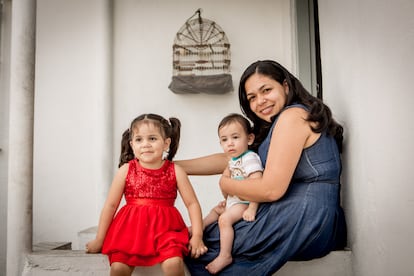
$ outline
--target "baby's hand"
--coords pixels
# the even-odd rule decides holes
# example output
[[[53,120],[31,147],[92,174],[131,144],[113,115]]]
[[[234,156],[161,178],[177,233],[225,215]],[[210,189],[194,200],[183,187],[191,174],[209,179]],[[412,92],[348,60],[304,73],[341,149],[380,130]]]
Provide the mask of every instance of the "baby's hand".
[[[86,253],[97,253],[101,252],[102,244],[102,243],[95,239],[89,242],[85,245],[86,247]]]
[[[220,202],[213,208],[216,213],[220,215],[221,214],[225,211],[226,205],[226,201],[224,200]]]
[[[208,249],[207,248],[204,244],[201,238],[192,237],[189,242],[189,243],[188,247],[190,251],[191,257],[196,258],[197,258],[206,253]]]
[[[243,219],[246,221],[254,221],[255,219],[256,211],[254,210],[252,210],[249,208],[247,209],[243,212]]]

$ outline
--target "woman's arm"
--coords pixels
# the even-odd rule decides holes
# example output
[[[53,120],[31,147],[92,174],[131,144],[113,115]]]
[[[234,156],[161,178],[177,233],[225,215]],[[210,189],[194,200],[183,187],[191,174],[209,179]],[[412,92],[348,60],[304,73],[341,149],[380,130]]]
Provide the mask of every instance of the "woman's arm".
[[[118,171],[115,176],[112,182],[107,198],[105,202],[100,216],[96,238],[86,244],[86,252],[91,253],[97,253],[101,251],[104,240],[108,229],[116,212],[121,201],[125,184],[125,180],[128,169],[129,164],[124,164]]]
[[[183,168],[185,172],[189,175],[209,175],[220,174],[224,171],[227,166],[229,158],[225,153],[218,153],[192,159],[173,161],[177,164]]]
[[[308,112],[300,108],[289,108],[280,114],[272,135],[265,168],[263,172],[263,177],[258,179],[248,179],[240,181],[233,180],[225,176],[221,176],[220,183],[221,189],[228,194],[235,195],[247,200],[257,202],[270,202],[280,199],[286,192],[303,150],[307,145],[308,140],[320,135],[311,131],[310,123],[306,121]]]

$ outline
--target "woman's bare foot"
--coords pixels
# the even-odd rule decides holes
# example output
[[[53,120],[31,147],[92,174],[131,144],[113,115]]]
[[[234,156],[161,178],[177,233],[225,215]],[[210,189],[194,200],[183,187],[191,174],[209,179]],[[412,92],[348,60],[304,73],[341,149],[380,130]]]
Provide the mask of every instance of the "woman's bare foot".
[[[211,262],[206,266],[206,268],[211,274],[215,274],[219,272],[227,266],[231,264],[232,262],[232,255],[226,256],[219,255]]]

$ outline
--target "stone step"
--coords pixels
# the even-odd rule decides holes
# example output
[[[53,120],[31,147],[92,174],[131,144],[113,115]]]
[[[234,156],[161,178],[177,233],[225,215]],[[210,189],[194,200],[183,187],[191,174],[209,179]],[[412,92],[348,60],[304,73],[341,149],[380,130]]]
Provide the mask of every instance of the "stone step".
[[[341,250],[339,251],[333,251],[323,258],[315,259],[308,261],[292,261],[285,264],[279,271],[274,274],[274,276],[353,276],[352,263],[351,254],[353,253],[349,250]]]
[[[72,250],[72,243],[70,242],[40,242],[38,243],[33,245],[33,251],[37,251],[56,250]]]
[[[109,275],[109,264],[106,256],[101,254],[87,254],[83,251],[79,250],[50,250],[48,251],[39,251],[31,253],[26,256],[26,261],[24,270],[21,276],[92,276]],[[289,262],[273,275],[276,276],[352,276],[351,251],[347,250],[343,251],[334,251],[322,258],[309,261],[299,262]],[[135,269],[133,275],[136,276],[162,276],[161,268],[157,265],[152,267],[140,267]],[[190,275],[187,270],[186,275]]]

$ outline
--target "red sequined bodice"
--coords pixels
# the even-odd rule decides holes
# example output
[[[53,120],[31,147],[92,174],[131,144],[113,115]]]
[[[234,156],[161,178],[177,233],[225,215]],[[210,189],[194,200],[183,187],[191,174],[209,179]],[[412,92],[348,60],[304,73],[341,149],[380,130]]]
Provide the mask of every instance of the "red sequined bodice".
[[[157,169],[150,169],[144,168],[139,164],[138,160],[134,159],[129,162],[129,169],[126,178],[125,188],[124,191],[126,200],[136,198],[172,199],[177,198],[177,185],[174,164],[166,159],[161,168]]]

